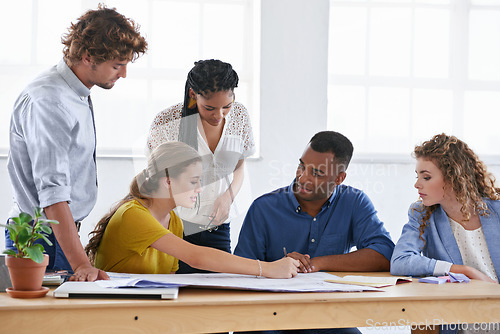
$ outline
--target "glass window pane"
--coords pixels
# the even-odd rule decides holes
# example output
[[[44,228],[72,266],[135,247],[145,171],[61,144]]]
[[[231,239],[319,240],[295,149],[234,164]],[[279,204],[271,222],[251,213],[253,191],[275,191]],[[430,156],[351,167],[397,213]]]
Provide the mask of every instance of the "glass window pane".
[[[489,6],[500,5],[500,0],[469,0],[471,4],[471,5],[484,6]]]
[[[192,68],[194,61],[198,60],[200,52],[199,26],[201,21],[200,13],[200,5],[196,3],[184,2],[157,1],[153,1],[152,20],[152,30],[150,38],[150,52],[153,67],[166,68],[178,68],[184,70],[188,70]]]
[[[415,25],[414,29],[415,33],[414,58],[414,73],[415,77],[446,78],[449,74],[449,31],[450,19],[448,10],[424,8],[426,9],[415,9]]]
[[[206,4],[203,8],[204,12],[203,17],[203,39],[202,37],[203,50],[202,59],[218,59],[230,63],[236,69],[244,70],[244,42],[250,38],[245,35],[245,21],[243,4],[239,4],[231,5],[226,3],[224,4]]]
[[[347,3],[345,2],[354,3],[365,3],[371,1],[369,0],[330,0],[332,4],[333,3]]]
[[[367,147],[370,152],[383,153],[394,153],[407,152],[409,147],[410,120],[409,119],[409,89],[392,87],[376,87],[369,90],[368,130],[368,143]]]
[[[370,42],[369,51],[370,56],[369,63],[369,72],[371,75],[392,76],[408,76],[410,72],[411,34],[411,28],[412,20],[411,9],[407,8],[384,8],[373,8],[371,11],[369,33]]]
[[[500,141],[500,135],[498,130],[500,103],[500,93],[496,92],[466,92],[464,106],[464,139],[471,147],[476,152],[480,152],[483,154],[500,154],[500,147],[498,144]]]
[[[2,10],[0,10],[0,21],[5,30],[2,36],[2,52],[0,52],[0,64],[5,65],[22,64],[26,64],[30,63],[32,48],[32,6],[32,0],[20,0],[16,1],[8,1],[2,2]],[[13,15],[13,13],[23,13],[23,15]]]
[[[49,66],[57,63],[62,56],[63,45],[60,40],[67,32],[72,22],[76,22],[78,17],[83,13],[80,2],[75,1],[57,0],[46,0],[43,5],[38,5],[38,20],[36,36],[37,64]],[[57,8],[58,15],[54,15],[54,8]]]
[[[151,89],[152,101],[152,110],[149,114],[150,122],[152,122],[154,117],[161,111],[169,107],[178,103],[183,102],[185,86],[185,80],[170,80],[167,79],[163,80],[153,80]],[[187,70],[186,73],[187,76]]]
[[[391,4],[398,3],[410,3],[414,0],[370,0],[374,3],[387,3]]]
[[[469,50],[469,78],[481,80],[500,80],[500,43],[497,42],[498,36],[500,36],[500,11],[492,10],[471,10],[470,17]]]
[[[429,139],[436,134],[443,133],[451,134],[453,129],[453,95],[451,90],[418,89],[414,89],[412,99],[412,137],[411,144],[417,144]]]
[[[365,147],[366,135],[366,96],[364,87],[356,86],[344,86],[330,85],[328,92],[328,106],[327,129],[337,131],[343,134],[351,140],[355,148],[356,152],[366,151]]]
[[[36,76],[58,62],[62,55],[61,36],[67,32],[67,28],[89,9],[96,9],[101,2],[133,20],[140,25],[141,34],[147,38],[149,51],[128,67],[128,78],[120,80],[112,90],[104,90],[94,86],[92,90],[98,136],[98,148],[106,150],[123,149],[138,146],[141,150],[145,147],[146,137],[154,116],[163,109],[182,101],[186,76],[196,60],[207,58],[218,58],[231,63],[240,75],[240,86],[237,90],[237,98],[247,106],[254,121],[254,133],[258,134],[258,110],[251,105],[259,86],[254,80],[253,69],[248,67],[255,57],[254,43],[258,36],[253,36],[254,24],[258,19],[253,0],[221,1],[148,0],[139,2],[135,0],[82,0],[78,1],[50,0],[19,0],[5,2],[0,13],[0,20],[16,33],[4,35],[4,44],[9,46],[17,52],[1,52],[0,57],[0,108],[7,111],[1,114],[0,123],[8,125],[14,101],[23,88]],[[1,131],[0,147],[8,147],[8,131]]]
[[[336,7],[332,6],[330,11],[329,44],[329,73],[338,74],[360,75],[365,74],[366,68],[366,42],[367,8],[358,8]]]
[[[441,5],[447,5],[451,3],[451,0],[415,0],[415,3],[420,4]],[[452,0],[455,1],[457,0]]]
[[[146,134],[153,119],[148,112],[148,85],[147,80],[136,79],[131,77],[124,79],[120,79],[112,89],[108,90],[101,89],[94,87],[91,94],[95,115],[98,145],[99,147],[114,148],[131,148],[135,146],[145,147],[146,143]]]

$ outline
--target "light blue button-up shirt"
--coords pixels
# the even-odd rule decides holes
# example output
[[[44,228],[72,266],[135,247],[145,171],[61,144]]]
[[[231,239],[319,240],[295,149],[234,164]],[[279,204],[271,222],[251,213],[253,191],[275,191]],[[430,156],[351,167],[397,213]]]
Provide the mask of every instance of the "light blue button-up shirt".
[[[394,248],[394,244],[382,223],[378,218],[374,207],[367,195],[360,190],[344,185],[337,186],[330,198],[326,201],[319,213],[314,217],[303,211],[298,202],[293,192],[294,181],[291,185],[264,195],[255,200],[249,209],[242,226],[237,246],[234,253],[239,256],[267,261],[276,261],[284,256],[283,246],[289,254],[295,251],[302,254],[309,254],[311,258],[320,256],[346,254],[355,246],[357,249],[368,248],[373,249],[390,260]]]
[[[78,78],[62,59],[58,64],[34,79],[23,91],[15,102],[10,125],[10,147],[7,166],[13,190],[15,204],[9,216],[17,215],[21,211],[32,213],[34,206],[46,207],[64,201],[68,203],[75,220],[82,220],[87,216],[95,205],[97,194],[97,179],[95,157],[95,149],[96,145],[93,112],[89,104],[90,91]]]

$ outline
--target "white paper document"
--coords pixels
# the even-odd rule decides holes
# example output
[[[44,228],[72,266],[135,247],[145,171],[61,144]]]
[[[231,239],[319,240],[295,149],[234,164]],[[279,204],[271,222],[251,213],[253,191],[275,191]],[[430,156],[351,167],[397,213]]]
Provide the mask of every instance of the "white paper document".
[[[341,283],[346,284],[357,285],[370,286],[379,288],[383,287],[392,286],[401,283],[411,282],[413,278],[409,277],[393,276],[388,277],[366,276],[347,275],[349,276],[339,277],[327,279],[328,282],[335,283]]]
[[[107,273],[111,276],[111,281],[98,281],[100,285],[104,284],[111,287],[115,287],[121,284],[136,284],[131,282],[143,281],[154,282],[161,284],[174,284],[180,286],[197,286],[217,288],[224,288],[267,291],[282,292],[336,292],[379,291],[379,289],[367,286],[343,284],[338,284],[326,282],[327,279],[335,279],[340,277],[323,272],[317,272],[315,273],[300,273],[296,277],[289,279],[274,279],[244,275],[219,273],[199,274],[129,274]]]

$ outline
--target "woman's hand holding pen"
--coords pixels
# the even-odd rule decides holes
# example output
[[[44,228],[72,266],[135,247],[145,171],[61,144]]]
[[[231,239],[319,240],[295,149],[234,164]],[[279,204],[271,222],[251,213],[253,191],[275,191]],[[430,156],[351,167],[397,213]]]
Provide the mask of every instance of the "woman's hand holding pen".
[[[287,253],[286,256],[295,259],[299,261],[299,272],[306,273],[314,272],[317,271],[312,263],[312,261],[309,255],[307,254],[302,254],[297,252],[293,252],[291,253]]]
[[[271,262],[261,262],[262,268],[262,276],[270,278],[281,278],[279,279],[287,278],[291,278],[296,276],[298,272],[299,261],[296,260],[289,257],[285,257],[279,260]]]

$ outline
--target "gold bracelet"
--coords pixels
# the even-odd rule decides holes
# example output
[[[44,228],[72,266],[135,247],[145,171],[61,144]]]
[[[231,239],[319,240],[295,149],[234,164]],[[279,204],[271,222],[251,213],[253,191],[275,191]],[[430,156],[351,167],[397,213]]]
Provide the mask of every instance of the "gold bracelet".
[[[256,277],[262,277],[262,267],[259,259],[257,259],[257,260],[259,267],[259,275]]]

